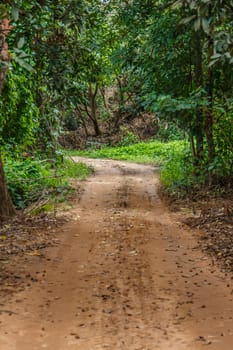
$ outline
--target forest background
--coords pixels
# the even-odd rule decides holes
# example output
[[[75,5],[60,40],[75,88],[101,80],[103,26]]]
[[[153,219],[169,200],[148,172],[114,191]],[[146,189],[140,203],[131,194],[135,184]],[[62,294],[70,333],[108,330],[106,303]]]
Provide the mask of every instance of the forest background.
[[[68,191],[67,176],[86,176],[89,170],[82,164],[75,166],[67,158],[64,147],[81,148],[91,147],[91,155],[163,163],[162,180],[169,191],[176,194],[186,193],[203,189],[225,193],[232,189],[233,177],[233,25],[233,0],[170,0],[88,1],[84,0],[40,1],[14,1],[8,0],[0,5],[0,168],[0,222],[15,214],[15,208],[22,209],[38,201],[46,203],[48,197],[62,195]],[[105,146],[121,146],[110,150]],[[93,155],[93,149],[102,148]]]

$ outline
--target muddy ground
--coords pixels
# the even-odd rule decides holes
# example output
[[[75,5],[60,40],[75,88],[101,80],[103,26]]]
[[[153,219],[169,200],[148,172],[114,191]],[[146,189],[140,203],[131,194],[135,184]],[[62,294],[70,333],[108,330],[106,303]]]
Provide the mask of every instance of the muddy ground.
[[[212,350],[233,350],[233,285],[231,276],[220,271],[209,256],[200,250],[198,242],[202,234],[197,230],[187,228],[180,220],[180,215],[169,212],[158,196],[159,179],[154,167],[107,160],[88,160],[95,167],[95,175],[83,184],[84,191],[67,215],[66,223],[57,227],[51,223],[39,231],[32,222],[33,240],[37,237],[37,245],[25,249],[23,243],[20,257],[10,264],[8,272],[12,274],[12,280],[6,278],[1,282],[0,331],[0,350],[6,350],[93,350],[97,349],[157,350],[198,350],[207,347]],[[8,264],[12,252],[5,252],[5,259],[1,260],[1,266]],[[48,247],[39,247],[45,240],[50,243]],[[2,234],[2,241],[9,239]]]

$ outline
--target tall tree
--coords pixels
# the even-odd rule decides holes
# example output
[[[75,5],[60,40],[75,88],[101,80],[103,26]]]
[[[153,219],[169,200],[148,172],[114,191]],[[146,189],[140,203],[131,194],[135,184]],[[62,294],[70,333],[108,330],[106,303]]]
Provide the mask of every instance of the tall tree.
[[[10,61],[10,55],[8,49],[7,36],[11,29],[10,22],[7,17],[7,13],[3,13],[0,22],[0,65],[1,63],[0,70],[0,96],[4,86],[7,72]],[[1,151],[0,152],[0,209],[0,222],[6,219],[15,214],[15,210],[10,197],[7,186],[3,168],[2,158]]]

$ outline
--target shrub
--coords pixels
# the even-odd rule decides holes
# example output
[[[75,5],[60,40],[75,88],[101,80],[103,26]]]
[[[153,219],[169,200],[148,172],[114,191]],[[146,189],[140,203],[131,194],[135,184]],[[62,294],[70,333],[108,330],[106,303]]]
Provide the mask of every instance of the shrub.
[[[74,163],[73,161],[65,159],[57,164],[53,161],[49,160],[32,159],[28,157],[25,159],[14,159],[9,157],[5,159],[5,170],[9,191],[14,204],[17,209],[22,209],[34,202],[39,200],[43,200],[46,198],[64,197],[70,192],[71,188],[69,184],[69,178],[77,178],[82,179],[86,178],[91,171],[91,169],[82,163]]]

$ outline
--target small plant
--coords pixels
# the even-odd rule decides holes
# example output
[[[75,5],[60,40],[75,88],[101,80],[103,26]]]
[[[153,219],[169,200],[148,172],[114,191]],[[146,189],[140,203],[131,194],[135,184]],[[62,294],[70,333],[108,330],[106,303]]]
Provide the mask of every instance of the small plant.
[[[164,164],[161,170],[161,174],[160,175],[162,184],[166,187],[169,192],[173,191],[172,192],[181,190],[186,190],[192,185],[193,179],[193,171],[192,158],[188,148],[184,148],[182,149],[174,149],[170,156]]]
[[[184,132],[180,129],[176,123],[172,122],[169,123],[164,121],[159,120],[159,118],[157,118],[157,122],[159,129],[157,133],[156,134],[156,139],[161,141],[163,142],[167,142],[177,140],[182,140],[186,137],[184,137]]]
[[[118,142],[118,146],[127,146],[135,144],[139,142],[140,141],[139,137],[125,127],[121,127],[121,139],[119,143]]]

